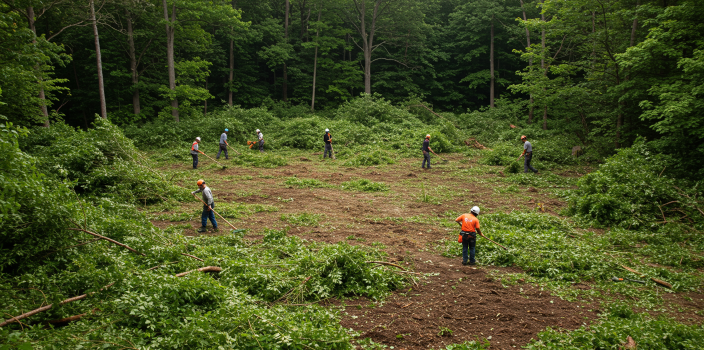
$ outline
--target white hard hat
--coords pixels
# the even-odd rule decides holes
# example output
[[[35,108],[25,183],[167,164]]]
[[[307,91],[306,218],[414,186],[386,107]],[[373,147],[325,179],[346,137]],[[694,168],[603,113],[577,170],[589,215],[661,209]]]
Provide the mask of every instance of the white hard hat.
[[[471,212],[475,214],[476,215],[478,215],[480,212],[480,208],[477,206],[475,206],[471,208]]]
[[[196,137],[196,140],[199,141],[202,139],[200,137]]]
[[[329,128],[328,130],[326,127],[325,132],[329,132]]]
[[[260,130],[258,129],[256,129],[256,132],[260,132]]]

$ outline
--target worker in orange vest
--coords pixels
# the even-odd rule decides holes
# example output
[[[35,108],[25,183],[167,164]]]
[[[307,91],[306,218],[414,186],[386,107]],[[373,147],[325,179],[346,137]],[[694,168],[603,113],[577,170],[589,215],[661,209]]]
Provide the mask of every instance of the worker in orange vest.
[[[462,238],[463,252],[463,260],[462,265],[476,265],[475,257],[476,235],[478,232],[481,236],[480,225],[477,217],[481,209],[475,205],[468,214],[464,214],[460,216],[455,220],[461,227],[461,231],[460,233]],[[468,259],[468,249],[469,251],[469,262]]]
[[[192,146],[190,152],[192,156],[193,160],[193,169],[197,169],[198,163],[198,154],[204,154],[201,150],[200,152],[198,148],[200,141],[201,143],[201,138],[197,136],[195,140],[192,144]]]

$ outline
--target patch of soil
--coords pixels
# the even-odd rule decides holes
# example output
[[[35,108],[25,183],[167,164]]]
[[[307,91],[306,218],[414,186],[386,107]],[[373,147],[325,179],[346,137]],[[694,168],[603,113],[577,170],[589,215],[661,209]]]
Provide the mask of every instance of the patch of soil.
[[[548,326],[572,330],[590,322],[597,316],[596,311],[587,311],[587,305],[566,302],[529,284],[506,286],[487,277],[484,266],[461,266],[461,259],[449,259],[426,253],[395,257],[402,266],[415,266],[415,272],[437,274],[433,276],[421,278],[418,283],[395,293],[383,302],[375,303],[365,298],[344,302],[334,301],[329,304],[343,306],[344,310],[341,325],[361,333],[361,338],[368,337],[377,342],[400,349],[424,349],[484,338],[489,339],[493,349],[508,349],[526,344]]]

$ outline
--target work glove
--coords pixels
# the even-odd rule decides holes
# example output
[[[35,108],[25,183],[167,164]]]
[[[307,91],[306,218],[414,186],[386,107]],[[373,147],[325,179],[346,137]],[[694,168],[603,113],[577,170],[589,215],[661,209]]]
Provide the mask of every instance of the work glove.
[[[193,191],[191,193],[192,195],[196,195],[194,194],[197,192]]]

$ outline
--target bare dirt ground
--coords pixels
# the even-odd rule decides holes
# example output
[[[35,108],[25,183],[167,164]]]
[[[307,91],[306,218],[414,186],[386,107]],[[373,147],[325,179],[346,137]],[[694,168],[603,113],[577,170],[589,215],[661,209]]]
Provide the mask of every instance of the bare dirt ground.
[[[436,163],[432,170],[420,170],[420,160],[407,159],[388,166],[354,168],[342,166],[340,160],[324,162],[314,155],[290,160],[291,165],[270,169],[234,167],[185,172],[187,165],[172,165],[162,170],[183,172],[180,185],[188,189],[196,189],[195,181],[202,177],[208,182],[218,203],[265,204],[279,209],[273,212],[259,212],[231,222],[239,229],[247,229],[247,238],[258,239],[265,228],[290,228],[289,233],[305,239],[333,243],[343,241],[380,247],[389,253],[389,260],[419,273],[433,274],[395,293],[382,302],[373,302],[364,298],[344,301],[327,301],[328,305],[344,306],[341,324],[377,342],[400,349],[444,348],[444,345],[485,338],[490,340],[494,349],[510,349],[524,345],[547,327],[572,330],[595,319],[598,311],[594,305],[566,302],[539,287],[526,283],[506,286],[487,273],[491,270],[521,272],[516,269],[505,269],[481,265],[482,249],[477,250],[478,266],[461,266],[461,258],[444,258],[431,248],[441,241],[456,238],[455,215],[468,212],[472,205],[480,206],[482,213],[509,212],[513,210],[538,210],[538,203],[547,212],[556,215],[566,204],[546,189],[516,186],[505,183],[498,171],[477,164],[475,160],[456,155],[448,157],[449,163]],[[342,190],[341,183],[362,178],[390,185],[388,192],[363,192]],[[284,180],[293,177],[318,180],[336,186],[332,188],[296,188],[285,185]],[[303,213],[319,215],[319,222],[310,226],[296,226],[283,219],[285,215],[299,215]],[[191,225],[185,234],[194,235],[201,222],[199,217],[185,222],[152,220],[154,224],[163,228],[173,225]],[[196,211],[202,206],[194,202],[161,214]],[[579,169],[560,173],[567,178],[583,174],[588,170]],[[577,285],[573,288],[591,288],[586,285]],[[219,218],[221,228],[228,227]],[[445,219],[449,225],[437,225]]]

